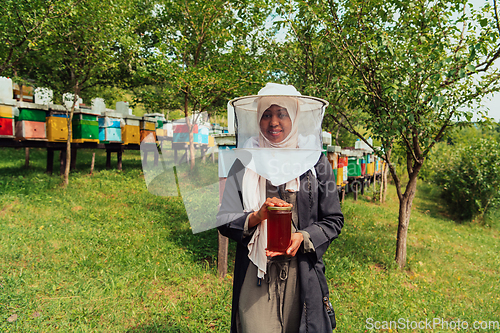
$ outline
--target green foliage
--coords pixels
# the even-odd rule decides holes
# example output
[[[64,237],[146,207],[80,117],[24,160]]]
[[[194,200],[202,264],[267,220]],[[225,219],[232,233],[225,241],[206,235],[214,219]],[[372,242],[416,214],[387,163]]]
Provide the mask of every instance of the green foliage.
[[[442,196],[448,206],[451,213],[461,219],[469,219],[477,217],[483,217],[488,210],[493,209],[498,205],[500,198],[499,192],[500,188],[500,166],[498,163],[498,156],[500,156],[500,150],[498,147],[498,142],[484,139],[477,139],[472,141],[466,146],[456,149],[451,153],[444,155],[445,163],[440,164],[434,175],[434,182],[442,188]]]
[[[265,58],[259,56],[258,32],[269,12],[266,0],[252,2],[229,0],[186,2],[160,0],[151,2],[149,8],[145,13],[141,33],[143,60],[137,69],[136,78],[140,85],[136,90],[136,100],[157,111],[182,109],[187,115],[193,111],[207,111],[211,113],[217,110],[225,110],[227,100],[239,95],[244,91],[246,95],[249,89],[254,91],[262,86],[263,71],[266,67]]]
[[[55,30],[58,29],[58,22],[67,19],[76,3],[70,0],[54,0],[50,1],[40,0],[3,0],[0,15],[0,76],[13,76],[20,63],[24,61],[26,56],[35,52],[42,52],[51,47]]]
[[[134,27],[129,18],[133,5],[131,1],[115,0],[102,1],[94,0],[82,0],[73,2],[68,0],[67,12],[66,16],[56,20],[51,27],[53,30],[44,40],[47,45],[36,52],[29,53],[24,61],[14,66],[18,76],[34,79],[37,86],[44,86],[54,90],[55,97],[67,92],[76,93],[99,84],[118,85],[122,79],[128,59],[133,51],[135,46],[132,33]]]

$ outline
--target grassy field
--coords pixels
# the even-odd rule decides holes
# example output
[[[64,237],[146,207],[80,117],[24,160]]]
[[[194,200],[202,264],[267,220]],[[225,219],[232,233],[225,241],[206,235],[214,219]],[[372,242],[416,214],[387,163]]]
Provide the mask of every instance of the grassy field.
[[[97,152],[94,176],[89,176],[90,152],[79,151],[77,170],[71,174],[69,188],[62,189],[59,175],[45,175],[45,151],[31,149],[31,169],[24,169],[24,150],[0,149],[0,304],[0,332],[229,332],[232,265],[227,279],[218,279],[216,270],[217,234],[215,229],[192,235],[181,198],[175,197],[159,197],[147,193],[138,152],[125,152],[123,158],[123,171],[105,170],[105,154]],[[343,205],[346,223],[340,238],[334,242],[325,256],[332,301],[337,312],[338,332],[419,332],[423,329],[370,329],[376,322],[404,320],[405,325],[420,321],[444,320],[456,325],[458,320],[466,321],[470,330],[500,319],[500,233],[498,227],[487,228],[474,224],[458,224],[448,219],[432,188],[420,183],[411,219],[408,244],[408,266],[401,272],[393,264],[398,206],[393,188],[385,205],[370,202],[370,192],[354,203],[349,197]],[[435,325],[435,332],[454,332],[458,330]],[[479,330],[492,333],[496,329]],[[234,256],[234,244],[229,251]]]

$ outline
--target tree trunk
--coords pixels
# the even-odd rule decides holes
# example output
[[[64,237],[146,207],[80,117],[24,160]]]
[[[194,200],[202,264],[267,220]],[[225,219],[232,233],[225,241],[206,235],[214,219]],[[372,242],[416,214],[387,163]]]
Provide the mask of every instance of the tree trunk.
[[[68,135],[66,147],[66,161],[64,175],[64,187],[66,187],[69,183],[69,177],[71,158],[71,149],[72,127],[72,121],[77,100],[79,91],[79,84],[78,80],[77,80],[75,85],[73,102],[69,115],[67,123],[68,129]]]
[[[384,203],[386,199],[387,187],[387,168],[386,163],[383,163],[382,167],[381,176],[381,183],[379,195],[379,199],[380,203]]]
[[[422,164],[418,163],[413,166],[411,174],[409,174],[409,181],[406,186],[404,194],[399,199],[399,209],[398,226],[396,250],[396,255],[395,260],[401,270],[406,266],[407,243],[407,234],[410,220],[412,204],[415,197],[417,185],[418,174]]]
[[[388,180],[387,173],[388,175],[388,169],[387,165],[384,165],[384,170],[382,176],[383,180],[383,191],[381,199],[382,199],[382,203],[385,203],[386,201],[387,196]]]

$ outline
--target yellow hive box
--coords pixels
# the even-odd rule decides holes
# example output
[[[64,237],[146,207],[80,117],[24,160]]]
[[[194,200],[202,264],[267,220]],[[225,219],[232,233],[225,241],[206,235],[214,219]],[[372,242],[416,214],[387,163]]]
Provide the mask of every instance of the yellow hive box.
[[[159,136],[164,136],[164,130],[159,128],[157,128],[156,131],[156,135]]]
[[[141,140],[141,132],[139,126],[127,125],[125,125],[122,129],[122,140],[124,145],[129,144],[140,144]]]
[[[368,163],[366,167],[367,167],[367,173],[366,171],[367,175],[369,175],[370,176],[374,174],[374,167],[373,163]]]
[[[145,121],[141,121],[141,126],[140,128],[141,130],[154,131],[156,130],[156,123],[154,122]]]
[[[208,140],[209,138],[208,147],[212,147],[215,146],[215,138],[213,136],[209,135]]]
[[[67,118],[57,117],[47,117],[46,122],[47,138],[49,142],[63,142],[67,141],[68,135],[68,127]]]
[[[337,171],[337,185],[342,185],[343,183],[343,168],[338,168]]]
[[[0,105],[0,117],[3,118],[13,118],[13,108],[12,106],[4,105]]]

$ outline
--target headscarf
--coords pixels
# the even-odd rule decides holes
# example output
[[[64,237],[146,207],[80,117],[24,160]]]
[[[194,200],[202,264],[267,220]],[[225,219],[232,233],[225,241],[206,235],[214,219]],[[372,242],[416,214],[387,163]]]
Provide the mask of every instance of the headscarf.
[[[274,104],[286,109],[291,120],[292,124],[292,129],[286,138],[282,141],[278,143],[271,143],[260,130],[260,125],[259,128],[259,146],[263,148],[297,148],[298,140],[298,124],[297,119],[299,114],[298,109],[298,101],[295,97],[281,96],[266,96],[259,98],[257,106],[257,120],[260,122],[264,112]]]
[[[259,128],[258,146],[253,148],[297,148],[298,144],[298,123],[297,121],[299,114],[298,100],[293,97],[279,96],[267,96],[259,98],[257,110],[258,118],[259,123],[263,114],[270,106],[275,105],[286,108],[292,123],[292,129],[286,138],[282,141],[278,143],[273,143],[268,140]],[[264,203],[266,199],[266,179],[247,167],[242,181],[243,203],[245,211],[258,211]],[[248,245],[249,255],[249,259],[257,266],[258,270],[257,276],[262,279],[266,273],[267,263],[266,251],[267,245],[267,220],[263,220],[257,227]],[[300,184],[300,179],[298,177],[286,183],[286,190],[298,191]]]

